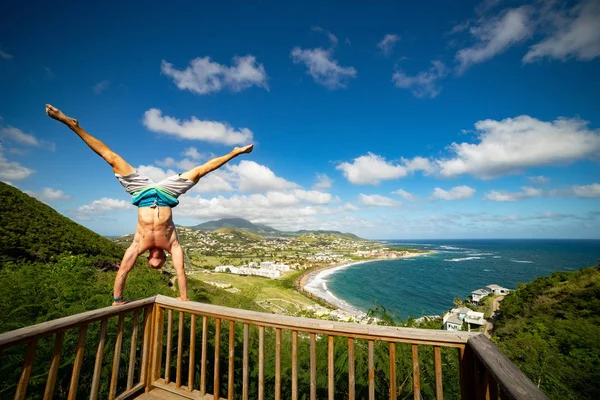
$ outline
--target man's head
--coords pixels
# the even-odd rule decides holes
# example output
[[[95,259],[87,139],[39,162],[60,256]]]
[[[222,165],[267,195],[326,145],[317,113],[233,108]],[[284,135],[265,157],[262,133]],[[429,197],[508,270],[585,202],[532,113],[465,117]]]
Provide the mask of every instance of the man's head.
[[[166,257],[164,251],[161,249],[154,247],[149,250],[148,263],[151,268],[156,269],[160,269],[163,265],[165,263]]]

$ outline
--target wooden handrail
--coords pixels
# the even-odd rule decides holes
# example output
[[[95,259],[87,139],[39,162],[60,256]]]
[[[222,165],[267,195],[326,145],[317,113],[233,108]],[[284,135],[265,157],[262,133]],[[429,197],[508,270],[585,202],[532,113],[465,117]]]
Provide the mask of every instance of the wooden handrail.
[[[77,327],[110,317],[155,303],[155,297],[150,297],[145,299],[134,301],[121,306],[115,307],[111,306],[49,321],[35,325],[0,334],[0,348],[10,347],[25,343],[36,337],[49,336],[55,333]]]
[[[468,340],[468,345],[483,365],[485,369],[500,386],[507,399],[516,400],[547,400],[548,398],[513,362],[509,360],[507,356],[484,335],[479,335]]]
[[[479,335],[479,333],[447,331],[439,330],[429,330],[414,328],[405,328],[338,322],[296,317],[278,315],[212,305],[194,302],[182,302],[170,297],[159,295],[155,297],[158,305],[189,312],[196,312],[202,315],[222,319],[227,319],[254,325],[320,334],[377,340],[403,342],[414,344],[425,344],[434,345],[441,344],[452,347],[462,347],[469,339]]]

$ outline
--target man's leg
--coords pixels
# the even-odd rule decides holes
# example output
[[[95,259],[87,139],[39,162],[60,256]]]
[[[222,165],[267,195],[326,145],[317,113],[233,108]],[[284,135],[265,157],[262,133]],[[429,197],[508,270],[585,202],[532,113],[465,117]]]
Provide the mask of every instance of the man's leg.
[[[52,118],[67,125],[72,130],[95,152],[110,164],[116,174],[125,176],[135,172],[135,169],[120,156],[111,150],[106,144],[92,136],[79,126],[78,120],[68,117],[56,108],[46,103],[46,113]]]
[[[206,174],[215,170],[219,168],[226,163],[232,159],[242,154],[252,152],[253,148],[253,145],[247,145],[247,146],[240,148],[237,147],[228,154],[223,156],[212,159],[204,164],[200,166],[194,168],[182,174],[181,173],[181,178],[188,179],[196,183]]]

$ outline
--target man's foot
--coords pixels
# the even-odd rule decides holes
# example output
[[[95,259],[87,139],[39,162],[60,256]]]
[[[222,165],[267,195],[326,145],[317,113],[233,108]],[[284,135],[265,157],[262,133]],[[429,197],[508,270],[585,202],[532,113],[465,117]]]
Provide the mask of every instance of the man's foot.
[[[253,149],[254,144],[251,144],[246,146],[239,148],[241,147],[235,147],[234,150],[236,152],[239,154],[247,153],[251,153]]]
[[[123,305],[128,303],[130,301],[125,300],[121,300],[117,302],[113,302],[112,305],[113,306],[118,306]]]
[[[68,117],[59,110],[51,105],[50,104],[46,104],[46,112],[48,116],[69,126],[78,126],[78,122],[76,119]]]
[[[186,297],[185,299],[180,297],[177,297],[177,300],[187,302],[185,301],[189,301],[189,298]]]

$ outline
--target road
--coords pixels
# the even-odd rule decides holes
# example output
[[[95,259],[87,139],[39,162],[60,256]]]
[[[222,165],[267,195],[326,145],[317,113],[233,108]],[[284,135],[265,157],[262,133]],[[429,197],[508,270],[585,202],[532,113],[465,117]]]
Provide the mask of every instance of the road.
[[[493,321],[495,320],[495,316],[496,312],[499,308],[499,303],[503,300],[505,296],[498,296],[498,297],[494,299],[492,306],[492,313],[487,323],[485,330],[485,335],[489,338],[491,338],[491,334],[493,330]]]

